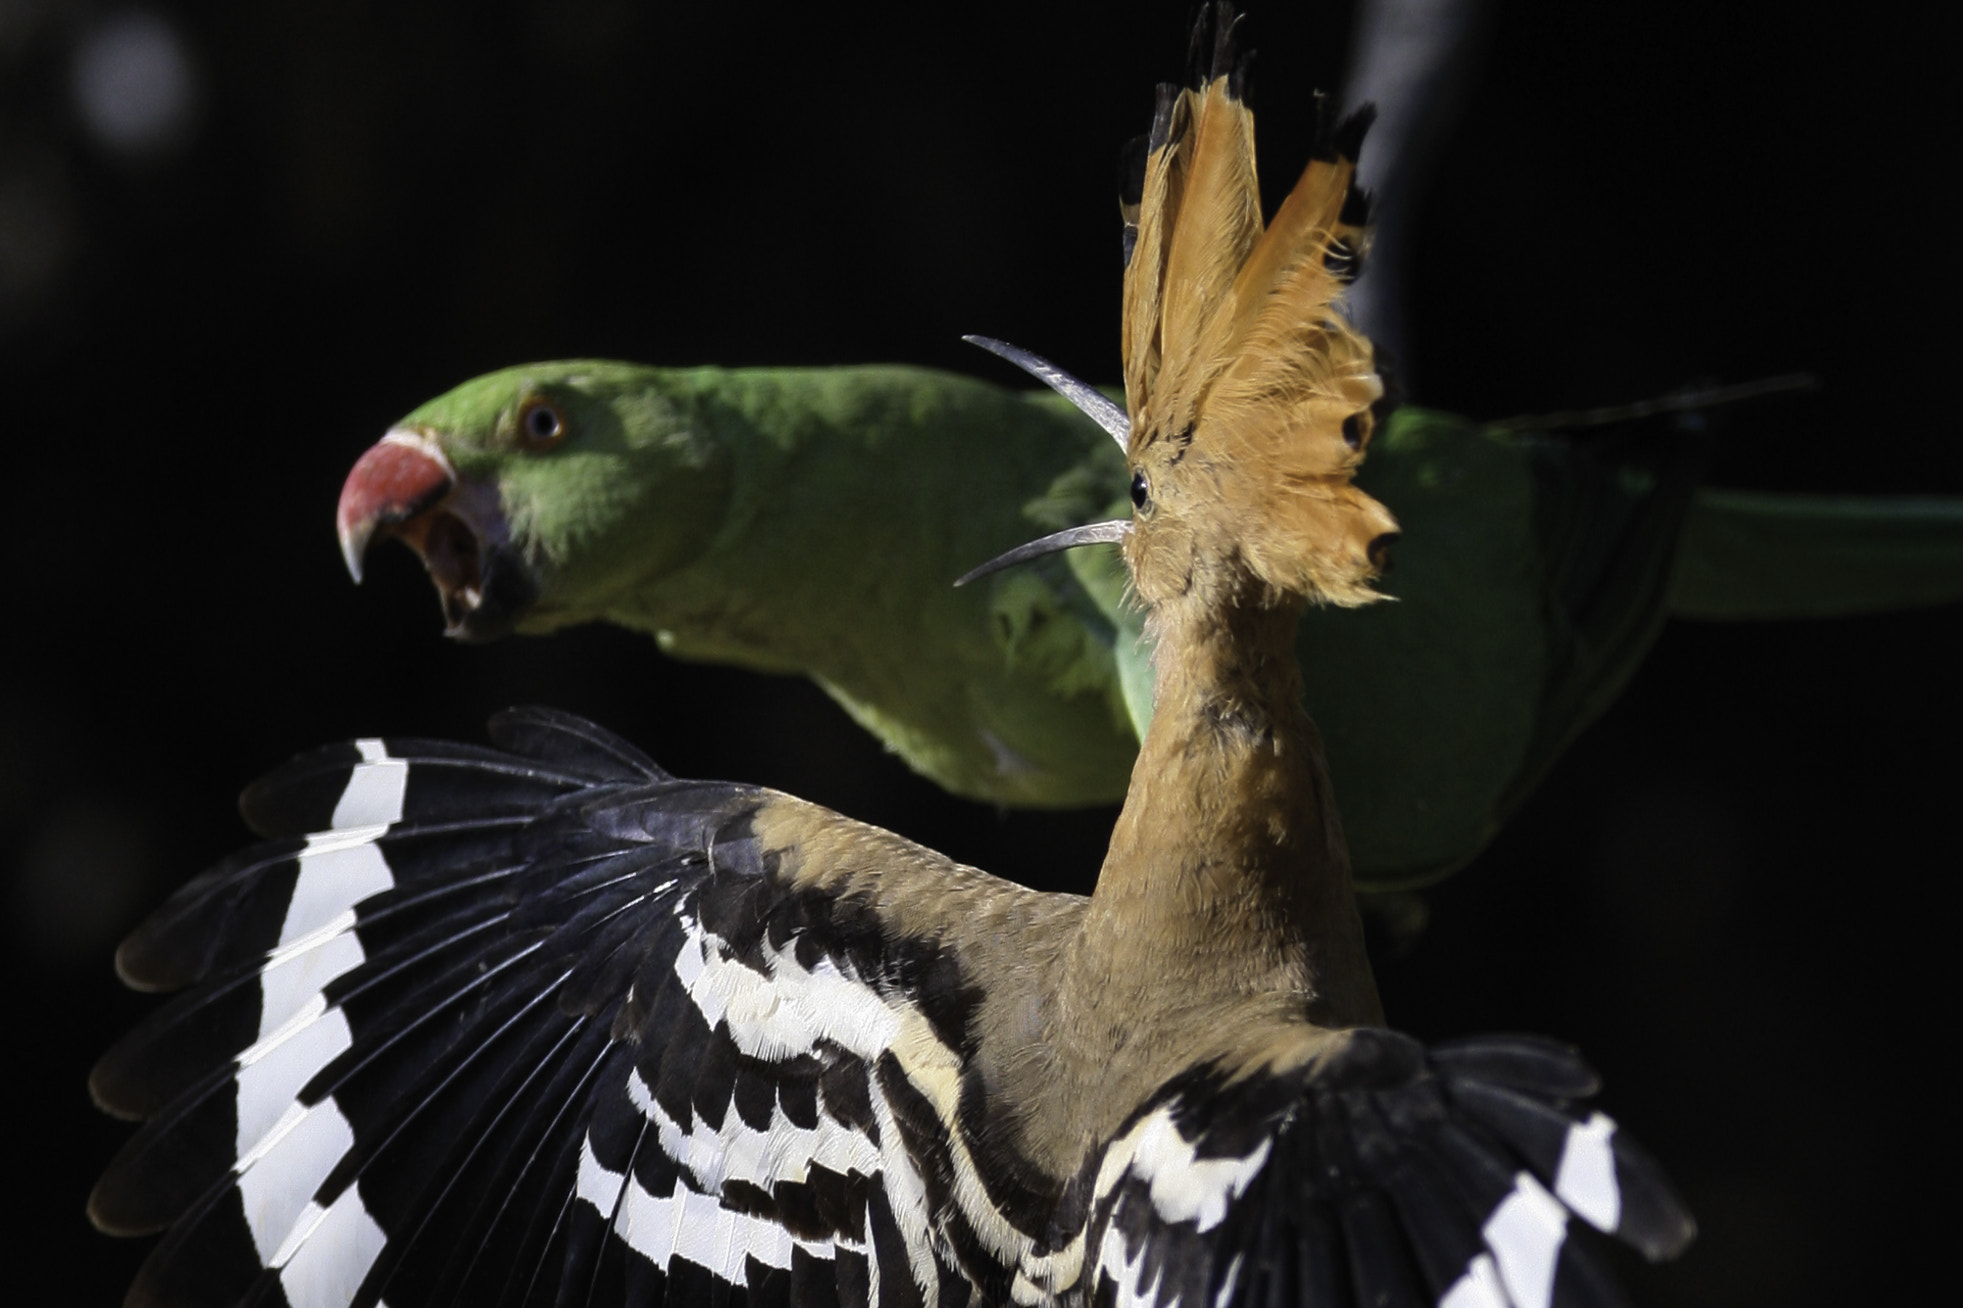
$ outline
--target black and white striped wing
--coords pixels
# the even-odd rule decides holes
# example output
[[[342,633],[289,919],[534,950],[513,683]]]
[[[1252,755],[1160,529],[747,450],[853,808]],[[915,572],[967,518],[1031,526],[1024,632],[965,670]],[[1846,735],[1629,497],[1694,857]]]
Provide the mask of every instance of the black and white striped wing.
[[[1236,1308],[1437,1305],[1447,1308],[1541,1308],[1620,1303],[1612,1286],[1570,1234],[1574,1218],[1615,1236],[1653,1258],[1675,1255],[1691,1238],[1694,1225],[1657,1167],[1604,1114],[1573,1107],[1596,1090],[1594,1074],[1567,1048],[1532,1038],[1490,1037],[1426,1049],[1408,1037],[1384,1030],[1355,1030],[1340,1050],[1288,1071],[1257,1070],[1237,1077],[1203,1066],[1173,1080],[1132,1117],[1097,1162],[1084,1249],[1093,1308]]]
[[[907,1081],[923,1059],[959,1067],[932,963],[911,967],[865,903],[789,882],[754,828],[776,805],[803,821],[868,828],[755,787],[679,781],[599,729],[562,715],[523,711],[493,722],[500,749],[372,739],[303,756],[250,789],[242,804],[255,828],[272,839],[191,882],[124,945],[118,964],[133,985],[188,989],[121,1042],[96,1068],[91,1086],[104,1108],[146,1121],[95,1189],[91,1215],[108,1231],[165,1233],[129,1295],[131,1305],[473,1305],[534,1304],[962,1305],[970,1296],[961,1258],[985,1281],[1001,1277],[970,1240],[950,1253],[950,1205],[931,1195],[915,1154],[945,1146],[935,1109]],[[919,850],[922,877],[954,866]]]

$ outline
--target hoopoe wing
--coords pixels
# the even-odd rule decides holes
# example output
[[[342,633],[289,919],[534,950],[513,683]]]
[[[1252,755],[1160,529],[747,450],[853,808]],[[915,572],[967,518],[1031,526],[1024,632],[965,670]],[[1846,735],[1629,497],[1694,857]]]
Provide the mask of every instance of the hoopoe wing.
[[[1487,1037],[1430,1048],[1380,1028],[1349,1031],[1336,1050],[1287,1069],[1199,1066],[1173,1080],[1137,1111],[1086,1170],[1090,1198],[1084,1248],[1089,1303],[1164,1308],[1441,1304],[1456,1308],[1531,1308],[1618,1303],[1618,1295],[1569,1232],[1574,1219],[1610,1233],[1653,1258],[1677,1253],[1694,1233],[1691,1220],[1656,1166],[1604,1114],[1576,1107],[1596,1090],[1595,1076],[1568,1048],[1528,1037]]]
[[[957,1306],[998,1286],[1049,1217],[1021,1177],[989,1172],[999,1155],[971,1151],[958,1118],[976,989],[959,948],[896,926],[914,901],[935,901],[952,920],[1003,922],[1034,897],[887,834],[761,788],[674,780],[629,746],[569,716],[526,710],[492,723],[500,749],[375,739],[305,755],[253,786],[242,801],[250,822],[272,840],[194,880],[128,941],[118,959],[127,980],[146,988],[190,987],[101,1060],[91,1086],[106,1109],[147,1120],[96,1187],[90,1211],[111,1232],[166,1231],[128,1297],[132,1305],[391,1305],[576,1303]]]

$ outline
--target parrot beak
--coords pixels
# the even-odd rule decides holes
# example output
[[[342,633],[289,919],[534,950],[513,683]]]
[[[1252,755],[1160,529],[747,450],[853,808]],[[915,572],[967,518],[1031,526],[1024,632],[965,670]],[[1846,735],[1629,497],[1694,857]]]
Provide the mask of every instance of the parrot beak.
[[[346,565],[357,585],[362,581],[365,557],[377,535],[395,536],[411,547],[422,560],[436,588],[444,612],[447,636],[470,642],[489,640],[508,633],[536,597],[536,585],[512,545],[496,486],[459,478],[443,451],[425,431],[397,427],[358,459],[342,487],[336,518],[337,533]]]
[[[342,489],[337,509],[337,533],[346,565],[356,585],[362,583],[365,555],[378,529],[397,529],[440,502],[456,486],[457,478],[444,453],[419,432],[396,428],[358,458]]]

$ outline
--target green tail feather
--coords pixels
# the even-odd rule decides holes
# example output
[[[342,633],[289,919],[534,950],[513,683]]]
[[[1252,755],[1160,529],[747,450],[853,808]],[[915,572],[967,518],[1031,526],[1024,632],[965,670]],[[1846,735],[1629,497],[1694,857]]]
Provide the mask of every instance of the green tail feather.
[[[1669,594],[1671,616],[1713,621],[1835,618],[1963,601],[1963,500],[1926,498],[1867,498],[1704,489],[1698,493],[1687,521]]]

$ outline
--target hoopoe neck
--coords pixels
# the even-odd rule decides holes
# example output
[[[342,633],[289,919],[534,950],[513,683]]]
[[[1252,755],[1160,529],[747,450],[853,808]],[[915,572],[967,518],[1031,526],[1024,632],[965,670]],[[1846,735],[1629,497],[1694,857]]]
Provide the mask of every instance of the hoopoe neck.
[[[1086,920],[1084,954],[1101,957],[1106,982],[1135,1003],[1207,1005],[1235,999],[1270,998],[1326,1027],[1381,1022],[1381,1010],[1363,941],[1345,846],[1317,731],[1303,709],[1294,637],[1302,602],[1249,593],[1232,603],[1169,603],[1155,613],[1157,680],[1155,710]]]

